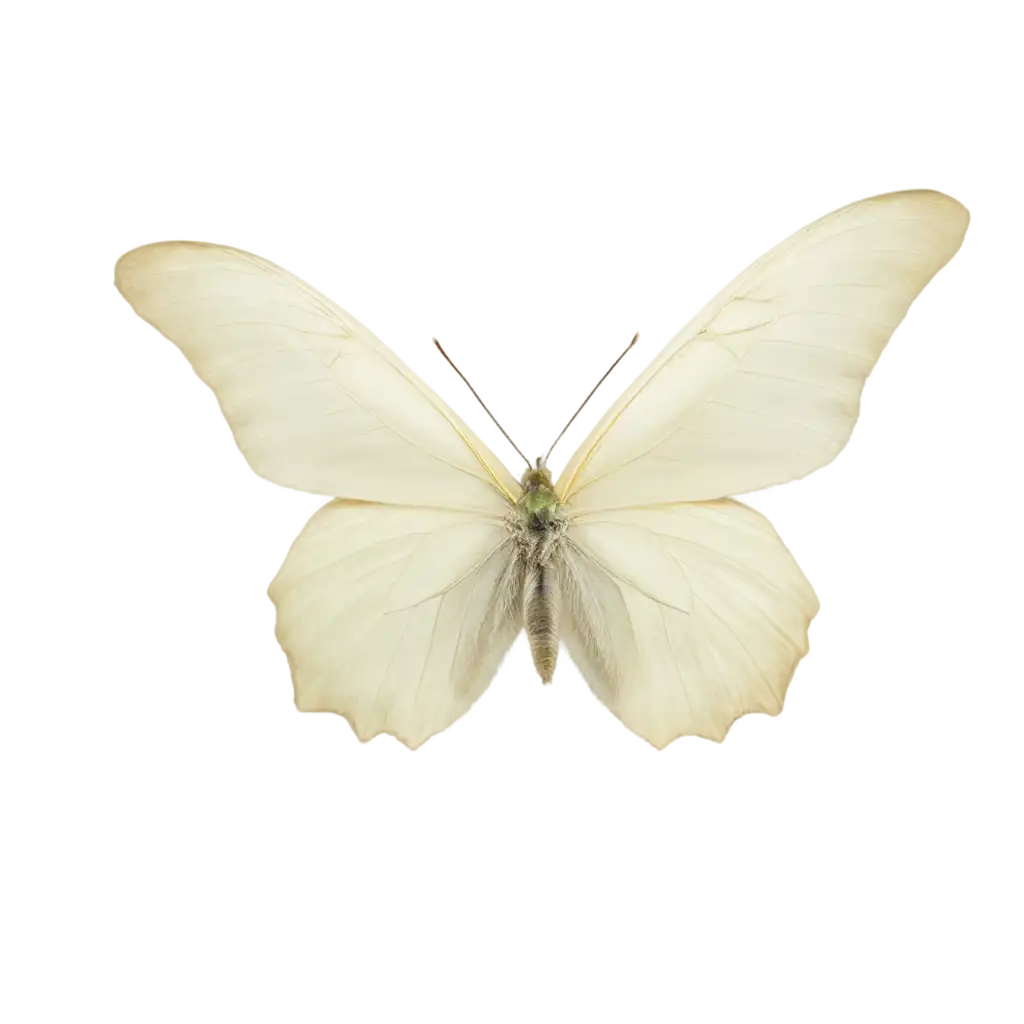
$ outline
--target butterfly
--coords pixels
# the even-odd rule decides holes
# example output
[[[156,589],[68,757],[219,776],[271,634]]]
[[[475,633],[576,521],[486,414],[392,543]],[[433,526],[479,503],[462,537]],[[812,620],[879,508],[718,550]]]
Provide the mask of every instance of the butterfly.
[[[731,497],[803,477],[834,459],[852,434],[864,381],[915,297],[959,249],[970,219],[966,208],[941,192],[918,190],[879,195],[841,208],[793,234],[735,278],[678,333],[602,417],[556,479],[540,457],[517,480],[452,409],[359,322],[309,285],[264,259],[226,246],[189,242],[161,242],[132,250],[116,263],[115,285],[137,313],[178,346],[218,400],[238,446],[256,473],[280,485],[331,497],[300,532],[268,591],[277,611],[276,635],[288,658],[298,709],[342,714],[362,741],[387,732],[413,749],[454,722],[482,695],[519,632],[525,628],[537,673],[551,681],[562,644],[597,697],[632,731],[660,749],[684,734],[722,741],[734,720],[750,712],[778,713],[797,665],[808,651],[808,628],[819,607],[815,592],[766,518]]]

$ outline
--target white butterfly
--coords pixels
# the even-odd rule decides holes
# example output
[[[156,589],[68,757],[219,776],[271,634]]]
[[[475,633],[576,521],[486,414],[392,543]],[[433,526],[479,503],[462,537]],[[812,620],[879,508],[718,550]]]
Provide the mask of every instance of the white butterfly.
[[[298,537],[268,591],[277,608],[277,636],[289,659],[299,709],[341,713],[362,741],[387,732],[414,748],[461,717],[484,691],[521,628],[527,631],[537,671],[546,683],[552,676],[561,641],[599,699],[630,729],[659,748],[689,733],[721,741],[739,715],[779,712],[818,607],[814,591],[765,517],[728,497],[802,477],[833,460],[852,434],[864,381],[914,298],[960,247],[970,217],[962,205],[937,191],[905,191],[852,203],[794,234],[739,275],[674,338],[612,406],[570,460],[555,484],[541,459],[518,482],[460,418],[367,329],[310,286],[260,257],[227,247],[183,241],[146,245],[121,257],[115,284],[137,313],[178,345],[216,395],[239,447],[257,473],[278,484],[335,497],[316,513]]]

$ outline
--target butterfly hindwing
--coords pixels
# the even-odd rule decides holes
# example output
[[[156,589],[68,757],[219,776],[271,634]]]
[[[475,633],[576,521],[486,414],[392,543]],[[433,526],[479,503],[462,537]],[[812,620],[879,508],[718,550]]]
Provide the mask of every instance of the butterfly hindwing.
[[[413,748],[463,715],[488,685],[521,626],[520,590],[511,543],[502,523],[464,512],[335,500],[316,513],[298,537],[268,591],[277,609],[277,637],[289,659],[299,709],[341,713],[363,741],[385,731]]]
[[[725,500],[589,513],[575,518],[570,526],[562,566],[562,591],[566,596],[567,642],[568,651],[597,697],[632,730],[659,748],[680,736],[694,734],[721,741],[735,719],[754,710],[777,715],[798,662],[808,652],[808,627],[819,607],[814,591],[765,517],[737,501]]]

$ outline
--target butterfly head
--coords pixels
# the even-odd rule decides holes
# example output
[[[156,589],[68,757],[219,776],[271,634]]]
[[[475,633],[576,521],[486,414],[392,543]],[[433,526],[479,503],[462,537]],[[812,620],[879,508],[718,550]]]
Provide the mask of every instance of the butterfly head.
[[[555,494],[552,478],[543,458],[538,458],[535,466],[528,469],[520,480],[524,491],[519,504],[534,523],[541,524],[548,522],[557,511],[559,503]]]

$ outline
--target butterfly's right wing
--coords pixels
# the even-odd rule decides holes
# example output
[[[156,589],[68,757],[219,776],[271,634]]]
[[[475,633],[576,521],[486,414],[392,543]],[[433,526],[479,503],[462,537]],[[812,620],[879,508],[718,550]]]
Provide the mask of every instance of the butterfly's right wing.
[[[563,634],[570,655],[597,697],[630,729],[659,748],[685,734],[721,741],[735,719],[750,712],[779,713],[798,661],[808,652],[808,626],[818,609],[817,596],[766,518],[735,500],[722,500],[586,513],[573,518],[560,552],[561,588],[564,603]]]
[[[735,718],[750,711],[779,712],[796,665],[807,651],[807,628],[819,605],[810,586],[766,518],[725,497],[801,477],[832,460],[847,442],[858,414],[861,389],[886,343],[919,292],[960,247],[969,214],[956,200],[935,191],[910,191],[878,196],[842,208],[795,233],[740,274],[679,333],[616,402],[571,459],[555,487],[571,518],[562,562],[569,652],[596,694],[627,726],[659,747],[686,733],[721,739]]]
[[[913,300],[959,248],[970,218],[964,206],[939,192],[920,190],[879,195],[837,210],[792,235],[745,270],[679,332],[610,409],[572,457],[559,479],[555,490],[576,512],[732,496],[802,477],[831,461],[847,442],[856,421],[864,382]]]
[[[519,563],[513,556],[513,543],[502,521],[467,512],[334,500],[315,514],[294,543],[269,592],[277,610],[277,638],[288,656],[299,709],[335,712],[345,717],[361,740],[387,732],[413,749],[463,715],[486,688],[521,627]]]
[[[439,397],[359,322],[303,281],[262,258],[230,247],[194,242],[164,242],[143,246],[122,256],[115,269],[115,284],[135,311],[179,347],[202,380],[213,390],[242,452],[256,472],[275,483],[328,496],[502,513],[521,491],[517,483],[499,461]]]

